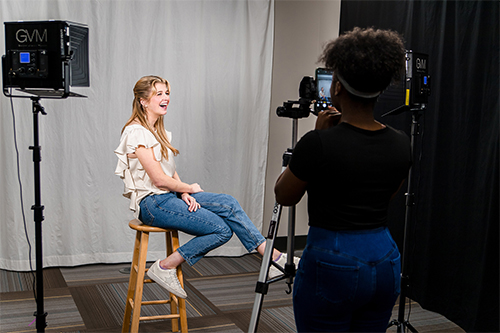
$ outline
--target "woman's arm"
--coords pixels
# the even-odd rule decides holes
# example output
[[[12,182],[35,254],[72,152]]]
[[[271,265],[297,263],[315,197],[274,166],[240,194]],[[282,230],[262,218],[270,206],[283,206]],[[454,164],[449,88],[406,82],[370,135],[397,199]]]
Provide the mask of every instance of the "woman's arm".
[[[284,171],[280,176],[277,181],[274,188],[276,200],[279,204],[286,206],[293,206],[299,202],[306,191],[307,182],[303,181],[295,176],[289,168],[287,167]]]
[[[140,146],[136,149],[135,154],[154,185],[159,189],[182,193],[194,193],[201,192],[202,190],[199,184],[195,183],[191,184],[183,183],[175,172],[174,177],[167,176],[163,171],[159,162],[155,159],[153,149],[151,148],[145,148],[144,146]]]
[[[196,211],[197,209],[201,207],[202,206],[198,203],[197,203],[195,198],[190,195],[190,193],[186,192],[185,192],[181,194],[181,199],[189,206],[188,208],[190,212]],[[176,171],[173,176],[174,179],[180,181],[182,181],[181,180],[177,172],[178,171]]]

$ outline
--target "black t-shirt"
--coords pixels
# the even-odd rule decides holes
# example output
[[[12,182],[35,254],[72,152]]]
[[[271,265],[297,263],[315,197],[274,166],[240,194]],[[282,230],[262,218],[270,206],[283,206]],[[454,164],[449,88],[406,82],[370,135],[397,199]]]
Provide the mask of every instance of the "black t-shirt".
[[[307,183],[309,225],[332,230],[355,230],[376,228],[387,224],[387,210],[390,199],[407,175],[411,162],[410,140],[404,132],[388,127],[375,131],[364,130],[345,123],[340,124],[326,130],[312,130],[302,137],[295,147],[289,166],[294,175]]]

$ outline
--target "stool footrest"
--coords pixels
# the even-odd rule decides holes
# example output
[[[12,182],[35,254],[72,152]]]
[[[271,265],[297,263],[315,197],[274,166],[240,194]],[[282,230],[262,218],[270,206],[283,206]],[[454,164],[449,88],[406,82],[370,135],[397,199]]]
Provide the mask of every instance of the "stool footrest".
[[[142,300],[141,305],[151,305],[168,304],[173,302],[170,300],[155,300],[153,301],[143,301]],[[131,299],[129,299],[129,302],[132,309],[134,309],[134,301]],[[174,299],[174,301],[177,305],[177,299]]]
[[[170,300],[156,300],[154,301],[142,301],[141,304],[144,305],[148,305],[163,304],[167,304],[171,302]]]
[[[170,314],[172,315],[167,315],[149,316],[142,316],[139,318],[141,321],[146,320],[151,320],[168,319],[173,319],[180,318],[180,314]]]

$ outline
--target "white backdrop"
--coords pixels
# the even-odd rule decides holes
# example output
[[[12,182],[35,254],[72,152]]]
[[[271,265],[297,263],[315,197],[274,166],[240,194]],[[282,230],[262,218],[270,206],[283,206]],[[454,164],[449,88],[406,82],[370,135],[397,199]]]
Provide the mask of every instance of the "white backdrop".
[[[172,144],[182,152],[176,158],[179,175],[185,182],[199,182],[206,191],[228,193],[236,197],[260,230],[262,224],[271,86],[274,5],[272,0],[238,1],[129,1],[65,0],[55,1],[0,0],[0,17],[2,22],[22,20],[31,21],[54,19],[87,24],[89,28],[90,88],[74,88],[70,89],[89,97],[60,100],[41,99],[47,115],[40,115],[40,126],[42,202],[44,206],[43,239],[44,266],[68,266],[101,262],[130,262],[134,235],[127,225],[133,214],[128,210],[129,200],[122,197],[123,183],[114,173],[117,159],[113,151],[118,145],[121,129],[131,113],[133,84],[143,75],[154,74],[164,77],[171,82],[171,99],[165,125],[173,134]],[[29,252],[24,230],[17,170],[11,101],[2,94],[0,103],[0,269],[29,270]],[[33,142],[33,123],[30,99],[13,99],[24,207],[33,263],[35,258],[33,213],[30,208],[34,202],[32,153],[28,148]],[[246,252],[234,238],[211,255],[238,255]],[[153,260],[164,255],[163,237],[153,237],[148,259]],[[0,38],[1,51],[5,55],[5,41],[3,29]]]

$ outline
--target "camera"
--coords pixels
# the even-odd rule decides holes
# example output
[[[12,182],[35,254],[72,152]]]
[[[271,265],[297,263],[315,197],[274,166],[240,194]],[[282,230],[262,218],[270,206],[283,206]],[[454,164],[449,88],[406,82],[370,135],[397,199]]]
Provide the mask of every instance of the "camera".
[[[308,76],[304,76],[301,81],[299,87],[299,100],[290,100],[283,103],[283,106],[278,107],[276,112],[279,117],[298,118],[307,118],[311,112],[316,116],[322,110],[328,109],[331,104],[330,88],[332,81],[333,71],[325,68],[317,68],[315,72],[315,77]],[[311,111],[311,106],[314,102],[314,107]]]

